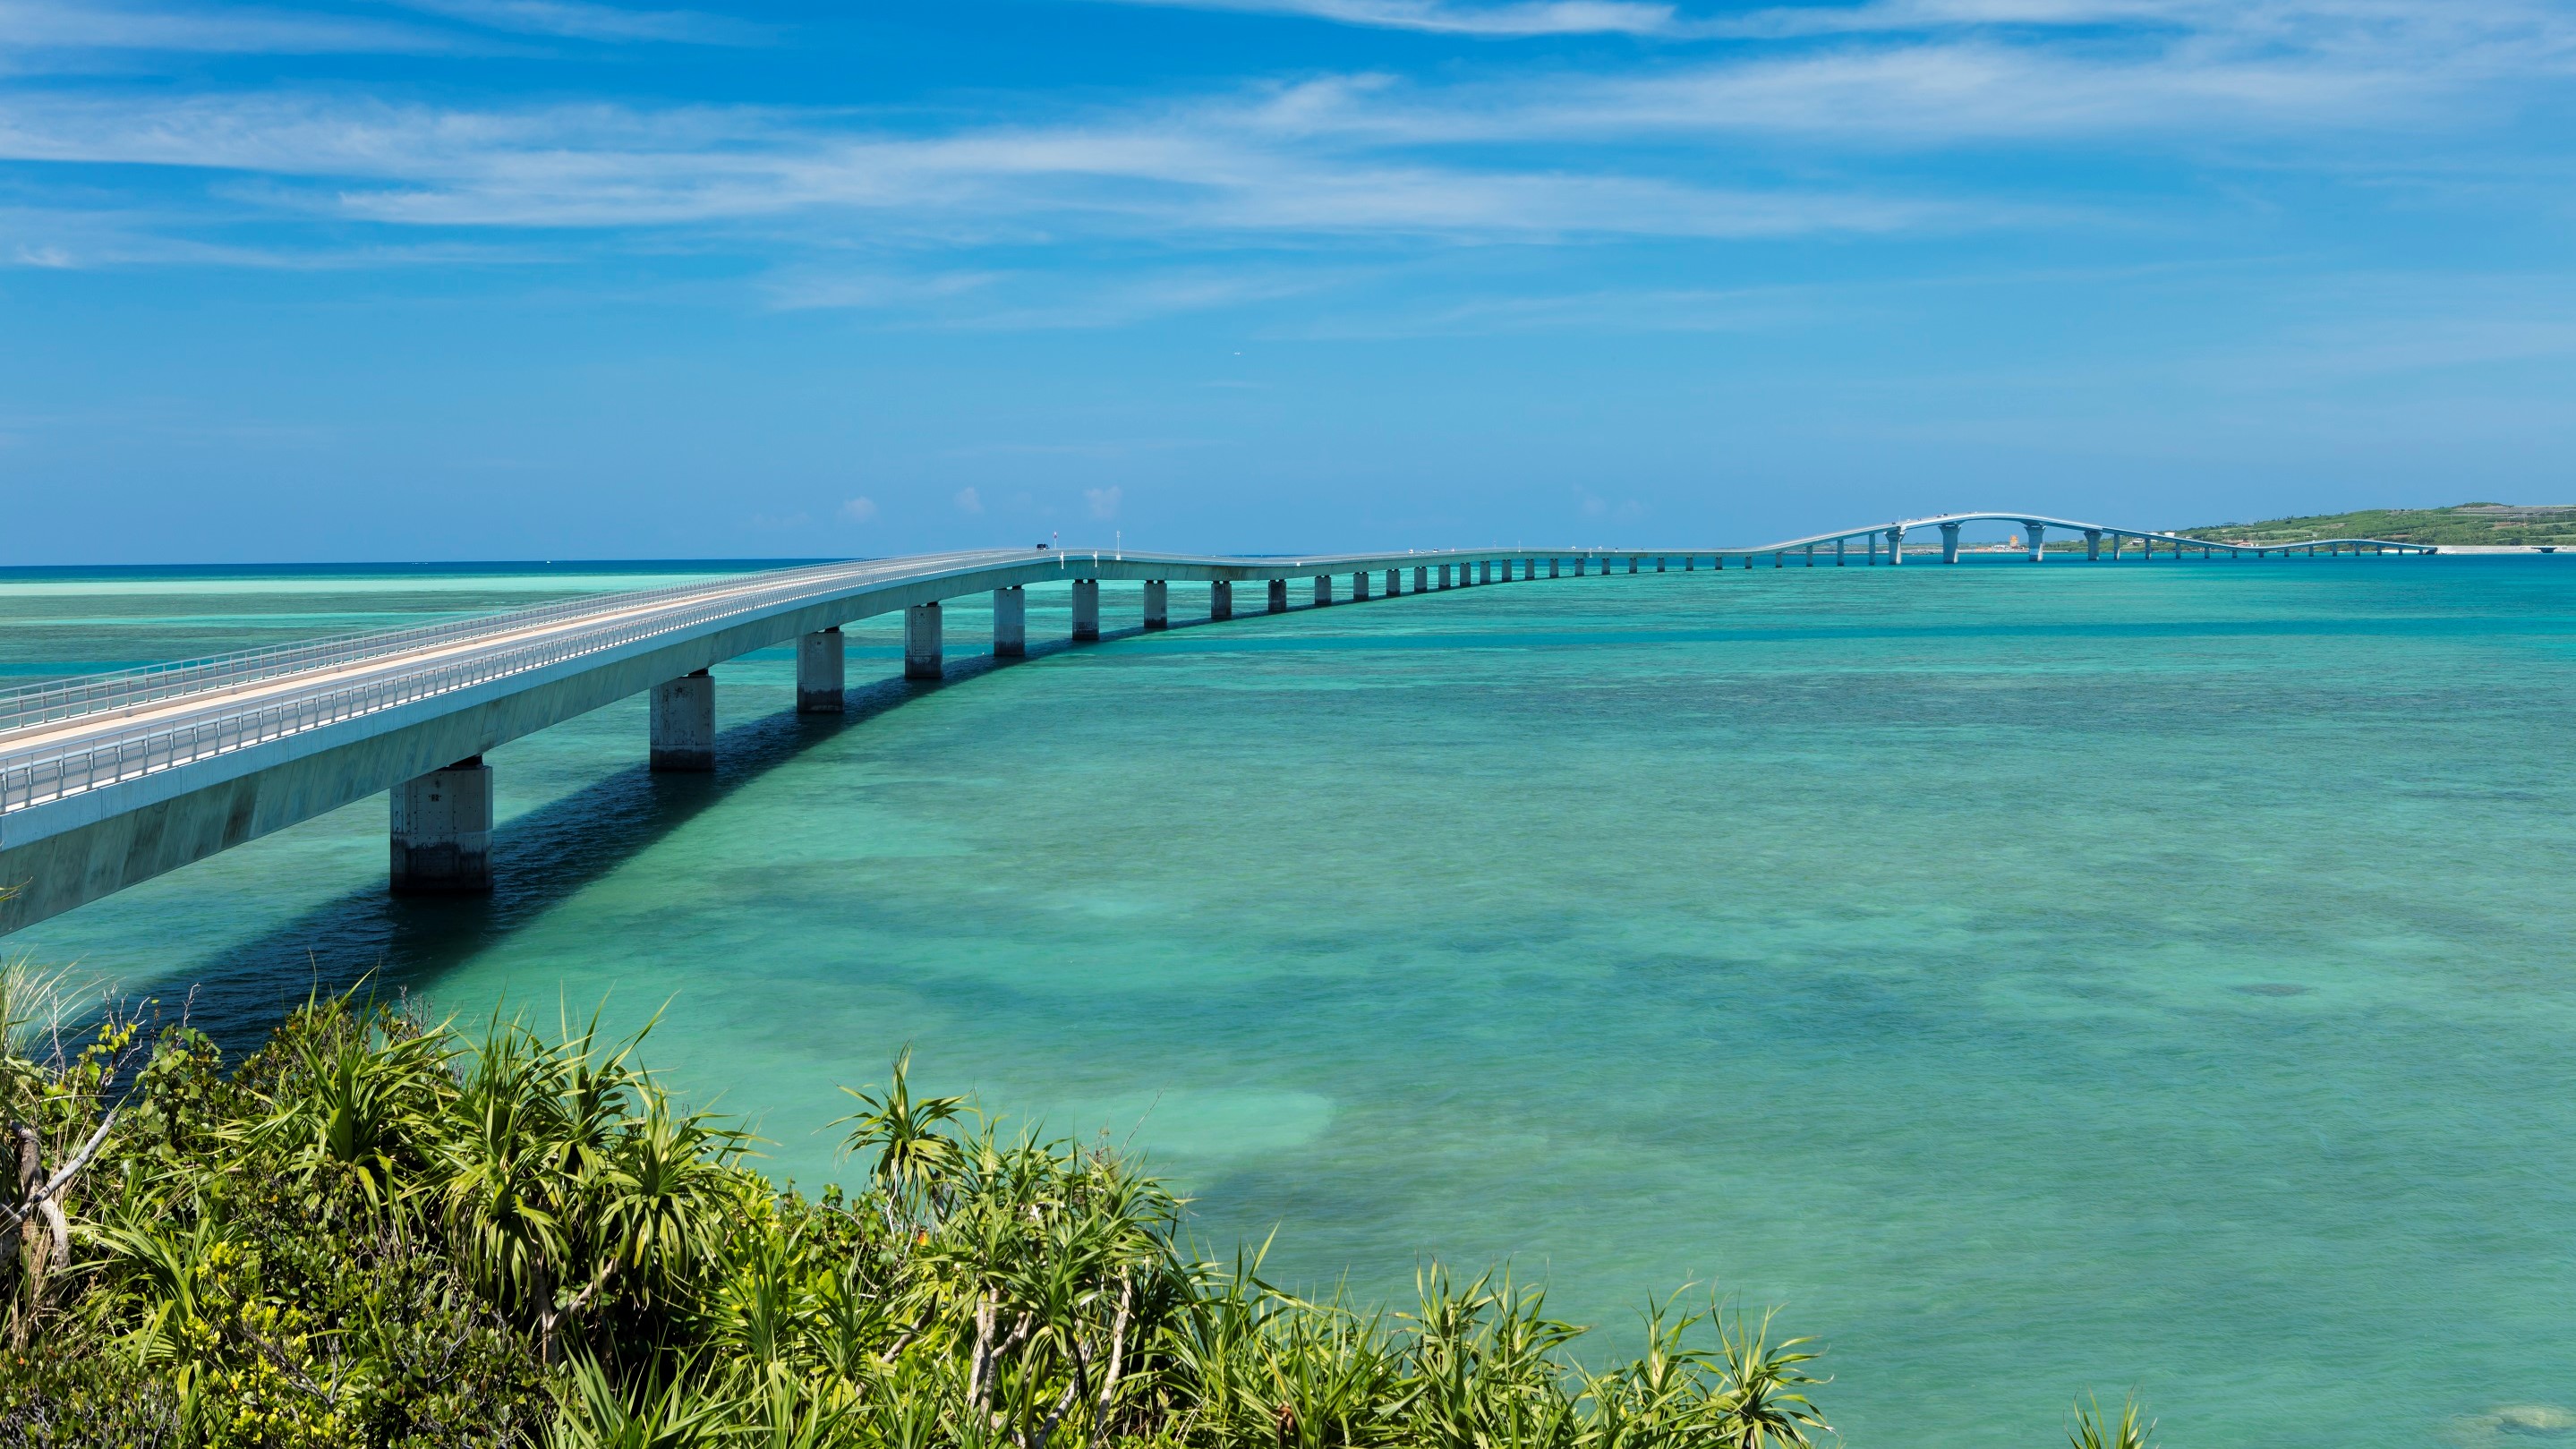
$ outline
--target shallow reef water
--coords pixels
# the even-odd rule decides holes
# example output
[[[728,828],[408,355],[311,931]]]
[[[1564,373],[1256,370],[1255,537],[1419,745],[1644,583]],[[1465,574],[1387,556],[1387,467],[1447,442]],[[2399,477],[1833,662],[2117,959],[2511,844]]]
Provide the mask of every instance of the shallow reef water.
[[[2551,1442],[2576,1400],[2576,946],[2576,556],[1754,569],[1530,582],[1118,637],[996,668],[975,600],[948,608],[949,680],[902,684],[896,619],[853,625],[849,715],[797,718],[786,650],[718,667],[722,765],[711,778],[648,775],[638,700],[496,749],[501,885],[488,901],[388,900],[380,797],[21,932],[6,949],[99,972],[244,1040],[309,989],[367,976],[469,1020],[499,1008],[657,1023],[646,1055],[687,1092],[754,1122],[777,1175],[811,1186],[842,1172],[827,1121],[909,1043],[922,1090],[969,1091],[1010,1119],[1132,1143],[1187,1187],[1211,1251],[1278,1230],[1273,1274],[1398,1300],[1427,1254],[1547,1281],[1553,1307],[1620,1340],[1648,1294],[1709,1284],[1829,1348],[1823,1404],[1861,1448],[2059,1443],[2071,1399],[2140,1390],[2174,1445],[2353,1446]],[[0,669],[31,677],[674,580],[675,568],[0,577]],[[1064,638],[1066,591],[1036,590],[1031,640]],[[1137,621],[1137,586],[1107,586],[1110,628]],[[1174,585],[1175,619],[1205,608],[1203,589]]]

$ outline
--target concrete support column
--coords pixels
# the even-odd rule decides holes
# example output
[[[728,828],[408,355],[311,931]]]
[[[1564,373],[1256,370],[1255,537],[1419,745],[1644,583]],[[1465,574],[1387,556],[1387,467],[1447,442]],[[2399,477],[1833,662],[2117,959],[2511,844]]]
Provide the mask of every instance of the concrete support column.
[[[1168,581],[1148,579],[1144,585],[1143,627],[1148,630],[1162,630],[1169,628]]]
[[[939,680],[943,674],[943,636],[940,604],[935,602],[908,607],[905,612],[905,637],[904,678],[911,680]]]
[[[1902,544],[1906,530],[1901,527],[1892,527],[1886,531],[1890,555],[1889,562],[1891,566],[1899,566],[1902,562]]]
[[[1636,575],[1640,570],[1640,561],[1638,557],[1630,556],[1627,560],[1627,572],[1631,575]]]
[[[1878,550],[1879,536],[1875,531],[1867,536],[1867,566],[1878,566]]]
[[[1946,564],[1954,564],[1958,561],[1960,524],[1955,523],[1944,523],[1939,526],[1942,537],[1942,562]]]
[[[1778,551],[1773,554],[1775,570],[1784,567],[1784,555]]]
[[[489,848],[493,817],[492,771],[478,755],[397,785],[390,792],[390,889],[397,894],[465,894],[489,892],[492,888]]]
[[[1835,542],[1835,567],[1845,566],[1845,560],[1847,540],[1838,538]]]
[[[1288,583],[1284,578],[1268,580],[1266,591],[1266,612],[1273,614],[1282,614],[1288,611]]]
[[[1390,597],[1399,596],[1402,592],[1402,570],[1398,568],[1388,568],[1385,573],[1385,594]]]
[[[993,590],[994,656],[1007,658],[1026,657],[1026,611],[1024,590],[1015,586]]]
[[[1548,578],[1555,579],[1561,577],[1561,559],[1551,557],[1548,562]]]
[[[704,670],[653,686],[649,703],[649,767],[658,772],[708,772],[714,770],[714,702],[712,677]]]
[[[2035,521],[2026,521],[2025,525],[2030,561],[2035,563],[2044,561],[2044,541],[2045,526]]]
[[[1437,565],[1436,576],[1436,585],[1439,590],[1449,590],[1452,586],[1452,566],[1448,564]]]
[[[1211,621],[1229,621],[1233,614],[1232,583],[1223,579],[1211,582],[1209,617]]]
[[[1333,604],[1333,588],[1331,575],[1316,575],[1313,581],[1313,602],[1315,607],[1325,607]]]
[[[1357,570],[1352,577],[1352,596],[1355,601],[1367,601],[1371,596],[1371,581],[1370,572],[1366,570]]]
[[[1072,601],[1072,638],[1077,641],[1097,641],[1100,637],[1099,581],[1095,579],[1076,579],[1073,584]]]
[[[1413,572],[1412,589],[1416,594],[1427,591],[1429,568],[1423,565],[1416,565]]]
[[[2088,561],[2099,561],[2102,531],[2098,529],[2087,529],[2085,535]]]
[[[1662,573],[1666,571],[1667,559],[1663,557],[1658,557],[1655,561],[1655,573]]]
[[[1810,568],[1814,567],[1815,561],[1815,545],[1807,545],[1804,550],[1805,557],[1804,566]]]
[[[1474,566],[1476,573],[1473,583],[1486,584],[1492,582],[1492,563],[1488,561],[1478,561]]]
[[[845,659],[844,636],[838,627],[801,635],[798,642],[797,662],[796,711],[801,714],[843,713],[845,709]]]

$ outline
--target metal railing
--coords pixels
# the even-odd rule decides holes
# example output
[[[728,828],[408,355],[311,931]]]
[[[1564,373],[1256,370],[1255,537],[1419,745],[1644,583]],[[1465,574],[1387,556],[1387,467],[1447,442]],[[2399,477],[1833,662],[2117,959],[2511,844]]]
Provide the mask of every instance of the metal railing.
[[[415,701],[565,662],[734,616],[842,593],[886,567],[844,564],[785,571],[764,586],[747,589],[739,577],[720,587],[704,584],[601,596],[471,621],[484,627],[470,631],[392,631],[413,641],[408,648],[344,648],[304,667],[354,663],[426,647],[415,635],[430,634],[433,642],[468,642],[477,634],[518,632],[585,611],[623,613],[664,600],[723,589],[697,606],[665,610],[559,634],[495,652],[477,653],[376,679],[193,719],[151,723],[67,750],[0,762],[0,813],[168,769]],[[278,669],[254,677],[267,678],[298,671]]]
[[[17,810],[376,712],[736,616],[857,592],[872,583],[927,580],[950,569],[986,566],[1018,553],[1015,549],[821,565],[562,601],[514,612],[217,656],[44,684],[0,694],[0,812]],[[1750,548],[1661,552],[1599,549],[1481,551],[1451,550],[1412,555],[1350,555],[1284,560],[1133,554],[1120,561],[1130,569],[1150,562],[1307,571],[1531,558],[1630,559],[1771,554],[1843,537],[1954,520],[2016,519],[2075,530],[2100,526],[2018,515],[1953,515]],[[324,674],[406,655],[472,646],[476,640],[551,629],[544,638],[386,669],[380,677],[303,690],[266,702],[227,707],[220,696],[299,674]],[[9,752],[11,731],[203,695],[206,707],[184,717],[140,721],[87,736],[78,745],[31,745]],[[2288,552],[2312,544],[2245,546],[2103,527],[2100,532],[2247,551]],[[1059,552],[1040,558],[1061,569],[1074,560]],[[578,624],[585,616],[608,616],[586,628]]]
[[[574,618],[613,602],[629,608],[739,586],[739,576],[637,591],[586,595],[501,614],[485,614],[403,629],[370,631],[37,683],[0,692],[0,735],[96,713],[131,710],[182,696],[234,689],[297,673],[344,666]],[[804,573],[816,568],[839,569],[848,565],[823,565],[787,572]]]

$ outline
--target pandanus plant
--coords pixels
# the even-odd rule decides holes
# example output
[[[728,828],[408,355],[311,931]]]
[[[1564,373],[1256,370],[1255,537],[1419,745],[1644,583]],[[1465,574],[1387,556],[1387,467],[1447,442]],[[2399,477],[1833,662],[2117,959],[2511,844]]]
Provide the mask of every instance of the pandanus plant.
[[[381,1213],[399,1197],[419,1190],[438,1148],[457,1089],[445,1034],[424,1031],[391,1010],[371,1006],[353,1011],[345,1001],[313,1001],[303,1009],[308,1028],[291,1037],[291,1052],[261,1101],[267,1113],[235,1136],[251,1146],[275,1148],[291,1165],[308,1210],[326,1219],[337,1218],[350,1193],[371,1212]]]

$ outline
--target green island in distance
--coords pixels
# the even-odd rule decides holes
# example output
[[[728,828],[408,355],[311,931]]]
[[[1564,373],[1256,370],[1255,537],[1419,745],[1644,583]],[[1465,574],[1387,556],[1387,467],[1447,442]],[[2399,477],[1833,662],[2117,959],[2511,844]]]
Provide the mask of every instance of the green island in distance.
[[[2576,505],[2517,505],[2479,502],[2423,509],[2377,509],[2175,529],[2182,536],[2230,543],[2293,544],[2326,539],[2359,538],[2459,547],[2576,546]]]

